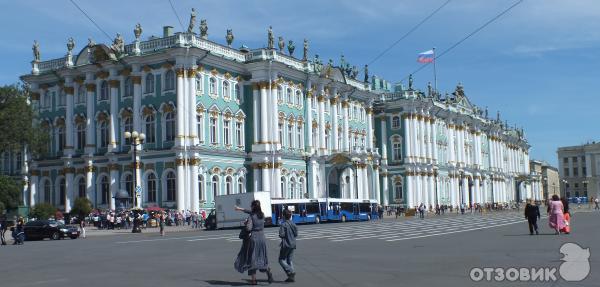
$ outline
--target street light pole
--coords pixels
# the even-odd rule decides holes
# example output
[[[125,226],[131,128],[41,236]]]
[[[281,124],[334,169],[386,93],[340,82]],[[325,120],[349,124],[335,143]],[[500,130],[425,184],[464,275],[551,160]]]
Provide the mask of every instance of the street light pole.
[[[141,194],[138,195],[138,170],[137,151],[137,147],[142,144],[145,139],[145,134],[135,131],[131,132],[127,131],[123,134],[126,139],[130,139],[130,143],[133,150],[133,168],[134,172],[133,181],[133,188],[132,197],[133,207],[132,209],[134,213],[133,226],[132,233],[141,233],[140,225],[141,221],[140,216],[141,216],[140,211],[138,208],[138,196],[140,196],[141,198]]]

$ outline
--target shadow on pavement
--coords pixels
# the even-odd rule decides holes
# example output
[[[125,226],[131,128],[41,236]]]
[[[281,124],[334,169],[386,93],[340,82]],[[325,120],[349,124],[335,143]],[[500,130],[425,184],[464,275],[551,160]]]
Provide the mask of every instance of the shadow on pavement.
[[[207,280],[203,282],[205,282],[211,285],[220,286],[247,286],[248,284],[248,282],[233,282],[218,280]]]

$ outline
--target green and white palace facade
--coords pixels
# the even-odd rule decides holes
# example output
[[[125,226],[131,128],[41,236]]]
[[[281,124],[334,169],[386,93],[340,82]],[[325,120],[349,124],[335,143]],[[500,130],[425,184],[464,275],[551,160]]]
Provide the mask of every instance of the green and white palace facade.
[[[394,92],[379,89],[375,78],[357,80],[357,72],[346,64],[323,63],[317,58],[307,60],[308,46],[305,41],[303,57],[296,58],[287,53],[273,47],[271,30],[267,49],[234,48],[208,40],[205,33],[172,33],[167,27],[163,36],[140,40],[141,29],[138,25],[133,43],[125,45],[120,35],[111,46],[90,42],[77,54],[73,52],[74,42],[70,39],[66,57],[41,62],[35,46],[31,73],[21,77],[29,86],[32,103],[41,125],[50,136],[47,153],[23,164],[25,205],[30,206],[46,201],[68,212],[77,197],[87,197],[96,208],[116,209],[114,196],[122,189],[134,197],[136,184],[141,190],[140,207],[160,207],[196,211],[213,208],[215,196],[256,191],[269,191],[273,198],[323,198],[374,199],[385,205],[404,204],[412,207],[419,204],[502,203],[525,197],[540,198],[529,174],[528,145],[522,133],[496,120],[490,120],[468,101],[461,88],[451,97],[430,96],[411,88]],[[124,135],[126,131],[144,133],[146,138],[136,149],[135,162],[131,142]]]

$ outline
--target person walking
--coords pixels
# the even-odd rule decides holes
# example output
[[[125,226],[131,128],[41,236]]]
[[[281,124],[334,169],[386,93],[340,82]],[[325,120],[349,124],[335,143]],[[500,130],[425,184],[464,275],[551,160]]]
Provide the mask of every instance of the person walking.
[[[595,210],[599,210],[600,208],[599,203],[600,203],[598,198],[595,198],[594,201],[595,206],[594,208]]]
[[[298,235],[298,231],[296,226],[291,219],[292,215],[291,211],[287,209],[282,212],[285,220],[281,225],[279,231],[279,236],[281,240],[279,258],[279,263],[285,272],[288,277],[284,282],[295,282],[295,271],[293,267],[293,260],[294,252],[296,248],[296,239]]]
[[[165,230],[164,232],[165,222],[165,216],[163,212],[161,212],[158,219],[159,220],[159,224],[160,236],[165,236]]]
[[[5,234],[7,230],[7,224],[5,219],[1,219],[3,220],[0,220],[0,239],[1,245],[7,245],[5,237]]]
[[[422,203],[421,203],[418,208],[419,216],[422,219],[424,219],[425,205]]]
[[[238,272],[242,273],[246,271],[251,278],[250,285],[257,285],[256,278],[256,271],[265,272],[267,273],[269,284],[273,282],[273,277],[269,266],[267,252],[266,239],[263,230],[264,230],[265,218],[264,213],[262,212],[259,199],[251,202],[251,209],[249,210],[235,206],[235,210],[249,214],[249,217],[246,219],[244,228],[247,235],[245,236],[240,250],[234,263],[234,267]]]
[[[81,237],[85,239],[86,237],[86,231],[85,226],[86,228],[86,223],[84,219],[81,219],[79,223],[80,233],[81,231]]]
[[[570,234],[571,229],[570,226],[570,218],[571,220],[569,204],[568,199],[564,198],[562,200],[563,207],[564,227],[560,230],[561,232],[566,234]]]
[[[556,194],[552,196],[552,200],[548,206],[549,220],[549,224],[550,228],[555,230],[556,235],[560,234],[560,230],[564,228],[564,210],[563,203],[561,202],[559,197]]]
[[[528,220],[528,224],[530,233],[530,235],[534,235],[534,230],[536,235],[539,235],[537,221],[540,217],[539,207],[535,204],[533,200],[530,199],[526,205],[524,214],[526,219]]]

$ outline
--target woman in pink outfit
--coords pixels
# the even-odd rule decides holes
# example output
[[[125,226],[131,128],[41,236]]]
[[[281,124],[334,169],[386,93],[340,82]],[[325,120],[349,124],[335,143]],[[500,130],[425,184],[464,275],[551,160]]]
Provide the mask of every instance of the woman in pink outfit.
[[[564,208],[562,203],[557,195],[553,195],[552,200],[548,206],[549,220],[549,224],[550,228],[554,229],[556,235],[560,234],[560,230],[565,227],[564,214]]]

